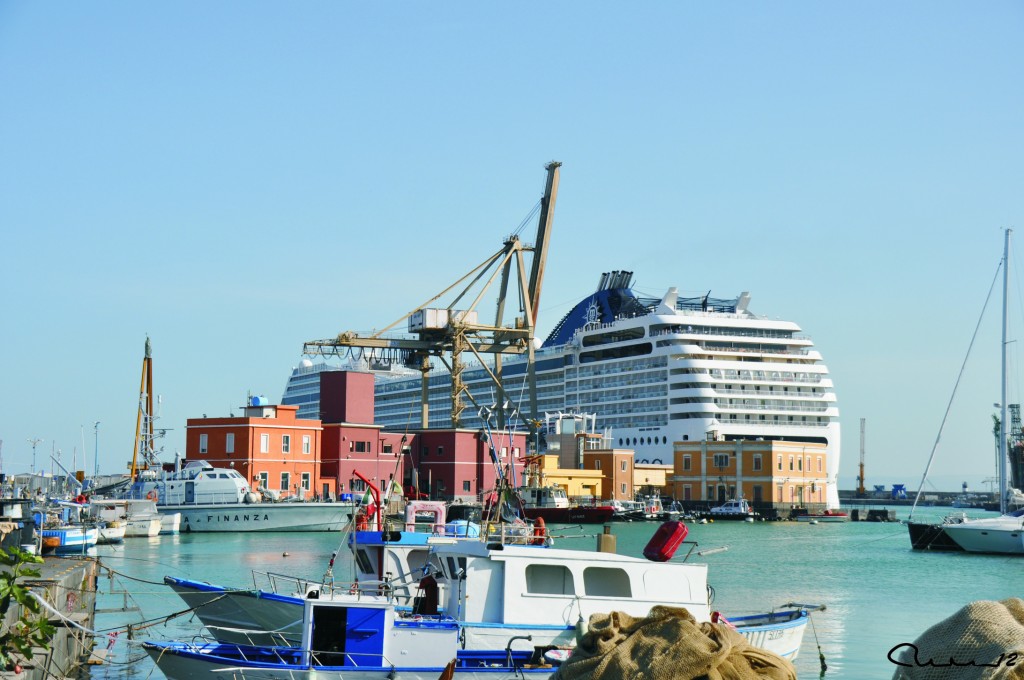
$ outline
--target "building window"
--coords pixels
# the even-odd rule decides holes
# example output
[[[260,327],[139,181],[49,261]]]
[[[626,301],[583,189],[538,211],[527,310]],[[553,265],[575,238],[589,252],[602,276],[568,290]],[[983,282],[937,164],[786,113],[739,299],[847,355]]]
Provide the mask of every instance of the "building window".
[[[777,467],[778,471],[782,471],[783,469],[783,460],[781,454],[777,459]]]
[[[200,434],[199,441],[199,453],[204,454],[208,452],[208,434]]]
[[[311,443],[310,439],[311,439],[309,435],[304,435],[302,438],[302,454],[311,454]]]
[[[817,470],[819,473],[822,472],[822,458],[821,456],[817,456]]]
[[[351,479],[350,482],[350,488],[352,492],[365,492],[366,488],[365,482],[359,479]]]
[[[595,459],[595,470],[601,470],[601,462],[603,462],[599,459]]]
[[[512,452],[513,450],[513,457],[515,458],[519,458],[520,454],[520,447],[513,447]]]
[[[501,447],[501,449],[500,454],[501,458],[507,458],[508,452],[508,448],[506,447]]]
[[[438,446],[437,449],[437,455],[439,456],[443,456],[444,454],[444,447],[442,446]]]
[[[370,451],[370,447],[369,442],[361,441],[355,441],[354,444],[354,451],[358,453],[366,453]]]
[[[265,471],[259,473],[258,478],[258,487],[266,489],[270,488],[269,487],[269,473]]]
[[[622,483],[620,486],[621,492],[624,496],[627,492],[627,487],[626,483]]]
[[[682,469],[685,471],[689,471],[692,469],[691,456],[689,455],[683,455],[683,465]]]
[[[729,463],[729,454],[714,454],[713,459],[713,465],[718,468],[723,468],[728,467]]]
[[[225,448],[225,452],[230,454],[234,452],[235,438],[234,433],[227,433],[226,436]]]
[[[306,472],[301,473],[301,480],[300,485],[302,489],[308,492],[310,489],[310,473]]]
[[[421,449],[421,456],[423,457],[427,457],[429,453],[429,448],[426,446],[422,446]]]
[[[802,457],[796,459],[798,472],[803,470],[803,461]]]
[[[627,469],[627,461],[623,460],[622,462],[621,460],[621,469],[622,471],[626,471]]]
[[[753,459],[753,471],[762,471],[762,454],[754,454]]]
[[[792,471],[795,469],[794,466],[794,456],[789,456],[789,470]]]
[[[811,470],[811,457],[807,455],[805,463],[805,467],[806,471],[810,472]]]
[[[471,490],[471,482],[468,480],[464,480],[463,483],[463,491],[468,492],[472,491]]]
[[[706,500],[714,500],[716,495],[715,493],[715,489],[714,485],[707,485],[707,491]]]
[[[282,472],[280,480],[280,490],[283,492],[287,492],[290,488],[290,472]]]
[[[282,436],[282,453],[286,454],[290,452],[290,442],[291,436],[286,434]]]
[[[683,500],[687,501],[691,500],[692,492],[691,485],[683,485]]]
[[[393,453],[393,445],[389,443],[387,444],[383,444],[382,452],[386,454],[389,454]]]
[[[269,434],[264,433],[260,435],[260,453],[269,453]]]

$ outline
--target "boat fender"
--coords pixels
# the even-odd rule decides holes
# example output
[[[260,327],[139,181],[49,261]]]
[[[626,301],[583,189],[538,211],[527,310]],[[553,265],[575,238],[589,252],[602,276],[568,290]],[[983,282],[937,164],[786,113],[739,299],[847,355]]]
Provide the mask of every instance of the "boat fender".
[[[588,632],[588,624],[584,619],[581,612],[575,626],[576,630],[575,635],[577,647],[581,644],[584,637]]]

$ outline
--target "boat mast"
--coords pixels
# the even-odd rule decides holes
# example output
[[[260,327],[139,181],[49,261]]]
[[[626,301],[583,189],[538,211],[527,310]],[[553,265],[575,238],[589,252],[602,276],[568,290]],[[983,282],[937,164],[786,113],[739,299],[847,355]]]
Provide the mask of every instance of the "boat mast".
[[[1011,229],[1007,228],[1005,234],[1003,265],[1003,298],[1002,321],[1001,356],[1001,390],[1000,453],[998,474],[999,480],[999,508],[1001,514],[1005,514],[1007,510],[1007,410],[1007,313],[1009,262],[1009,249]]]

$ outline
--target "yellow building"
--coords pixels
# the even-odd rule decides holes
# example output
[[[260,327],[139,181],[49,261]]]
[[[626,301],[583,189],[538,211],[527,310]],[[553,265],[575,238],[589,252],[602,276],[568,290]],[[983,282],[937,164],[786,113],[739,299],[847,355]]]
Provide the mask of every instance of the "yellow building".
[[[826,503],[827,465],[825,444],[785,441],[738,440],[734,441],[682,441],[674,443],[674,462],[670,485],[674,497],[679,500],[715,504],[741,497],[762,508],[771,507],[781,511],[795,508],[824,509]]]
[[[571,499],[576,498],[585,499],[594,498],[598,499],[602,498],[602,483],[604,476],[602,470],[590,469],[579,469],[559,468],[559,454],[545,454],[533,457],[528,462],[526,474],[525,485],[548,486],[558,486],[566,491],[567,496]],[[594,453],[587,450],[587,454]]]

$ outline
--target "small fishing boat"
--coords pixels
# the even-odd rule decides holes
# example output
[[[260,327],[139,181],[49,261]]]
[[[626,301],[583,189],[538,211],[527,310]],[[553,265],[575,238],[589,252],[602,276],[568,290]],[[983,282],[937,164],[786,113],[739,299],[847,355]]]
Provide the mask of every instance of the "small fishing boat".
[[[538,669],[531,662],[540,652],[525,639],[509,639],[504,649],[480,651],[461,649],[459,622],[442,615],[413,615],[396,611],[394,604],[377,600],[364,600],[344,602],[312,599],[304,602],[302,622],[303,638],[300,647],[267,647],[236,645],[222,643],[146,642],[143,646],[163,673],[171,680],[183,680],[218,673],[255,680],[285,677],[295,680],[385,680],[393,677],[411,680],[435,680],[448,670],[451,679],[487,678],[493,680],[534,677],[547,679],[553,670],[550,664]]]

